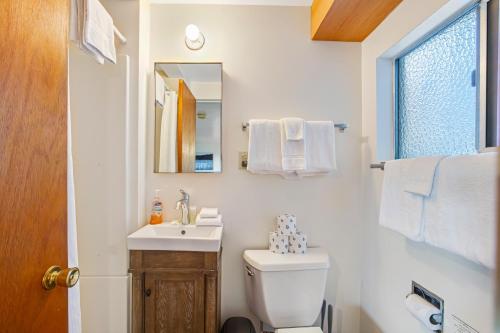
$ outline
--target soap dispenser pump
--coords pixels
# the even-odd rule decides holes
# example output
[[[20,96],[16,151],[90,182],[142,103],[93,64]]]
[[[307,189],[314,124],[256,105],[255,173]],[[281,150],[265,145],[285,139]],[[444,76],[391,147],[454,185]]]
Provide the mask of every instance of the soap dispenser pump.
[[[160,198],[160,190],[156,188],[155,192],[155,196],[152,203],[152,210],[150,218],[150,224],[159,224],[163,223],[163,206],[162,202]]]

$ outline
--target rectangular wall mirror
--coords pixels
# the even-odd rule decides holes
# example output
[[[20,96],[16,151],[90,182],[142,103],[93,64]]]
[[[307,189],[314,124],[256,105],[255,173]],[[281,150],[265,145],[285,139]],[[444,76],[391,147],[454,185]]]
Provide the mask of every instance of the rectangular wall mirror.
[[[154,173],[216,173],[222,171],[221,141],[222,85],[222,63],[155,63],[155,150]]]

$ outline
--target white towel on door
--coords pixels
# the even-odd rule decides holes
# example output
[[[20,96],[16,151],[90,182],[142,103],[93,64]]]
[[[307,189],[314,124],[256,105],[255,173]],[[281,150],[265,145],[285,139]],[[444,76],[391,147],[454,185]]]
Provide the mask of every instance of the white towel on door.
[[[424,196],[430,196],[432,188],[434,179],[435,171],[439,163],[445,156],[430,156],[428,157],[422,157],[410,159],[406,160],[410,163],[408,173],[408,178],[405,187],[405,191],[417,194]]]
[[[304,138],[304,120],[301,118],[285,118],[281,119],[285,133],[286,140],[303,140]]]
[[[423,196],[411,193],[405,191],[406,185],[413,161],[405,159],[386,161],[384,168],[384,176],[379,221],[380,225],[400,233],[412,240],[417,241],[423,240],[422,225],[423,202],[424,198]]]
[[[424,203],[423,216],[425,232],[424,236],[427,243],[463,256],[468,259],[491,268],[495,267],[496,203],[497,163],[498,153],[482,153],[480,154],[449,157],[442,160],[436,172],[436,177],[434,187],[430,197]]]
[[[305,154],[306,164],[306,169],[298,172],[299,176],[310,176],[327,174],[336,169],[335,133],[334,124],[332,121],[306,121],[304,125]]]
[[[95,50],[103,57],[112,63],[116,63],[116,50],[114,40],[114,25],[112,17],[110,15],[98,0],[84,0],[84,12],[83,35],[83,44],[88,48]]]
[[[284,119],[280,120],[281,124],[281,143],[282,163],[282,167],[284,171],[293,171],[304,170],[306,169],[305,148],[304,138],[297,140],[289,140],[286,133],[287,131],[287,121]]]

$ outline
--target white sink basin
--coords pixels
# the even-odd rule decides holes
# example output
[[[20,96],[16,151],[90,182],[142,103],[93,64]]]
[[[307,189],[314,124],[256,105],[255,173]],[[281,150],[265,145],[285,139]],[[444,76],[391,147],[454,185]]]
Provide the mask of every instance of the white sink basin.
[[[220,250],[223,227],[186,225],[165,223],[156,225],[147,225],[141,228],[127,237],[128,250],[160,250],[183,251],[216,252]]]

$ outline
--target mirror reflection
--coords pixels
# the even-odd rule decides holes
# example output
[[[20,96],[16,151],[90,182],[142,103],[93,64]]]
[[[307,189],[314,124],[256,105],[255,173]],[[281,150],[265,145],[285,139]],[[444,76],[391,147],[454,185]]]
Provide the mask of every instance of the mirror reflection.
[[[174,173],[208,173],[221,172],[222,165],[221,146],[222,78],[222,63],[155,63],[155,151],[154,172],[159,173],[165,172]]]

